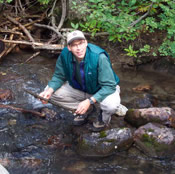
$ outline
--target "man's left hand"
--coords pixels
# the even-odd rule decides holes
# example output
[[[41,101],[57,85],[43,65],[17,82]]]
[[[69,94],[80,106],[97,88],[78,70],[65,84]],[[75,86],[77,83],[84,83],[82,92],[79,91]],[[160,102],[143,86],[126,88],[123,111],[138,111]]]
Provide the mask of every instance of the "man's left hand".
[[[79,104],[76,111],[74,112],[77,114],[85,114],[89,108],[90,107],[90,103],[89,99],[87,99],[83,101],[79,103]]]

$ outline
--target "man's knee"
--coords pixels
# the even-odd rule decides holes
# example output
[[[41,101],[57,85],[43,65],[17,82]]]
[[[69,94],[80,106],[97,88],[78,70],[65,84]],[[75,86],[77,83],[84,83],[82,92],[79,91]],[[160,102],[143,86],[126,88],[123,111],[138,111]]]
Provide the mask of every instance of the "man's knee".
[[[120,102],[115,102],[111,103],[107,103],[104,105],[105,104],[101,105],[101,109],[106,111],[110,113],[114,113],[113,112],[115,113],[117,108],[120,104]]]

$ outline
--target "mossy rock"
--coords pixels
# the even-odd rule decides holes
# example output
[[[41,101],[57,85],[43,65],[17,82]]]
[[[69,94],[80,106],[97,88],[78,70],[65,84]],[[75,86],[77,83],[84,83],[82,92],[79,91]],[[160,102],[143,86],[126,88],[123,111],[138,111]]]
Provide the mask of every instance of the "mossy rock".
[[[131,146],[133,142],[133,138],[131,130],[128,128],[114,128],[116,129],[112,129],[96,133],[91,133],[82,135],[79,139],[78,145],[77,148],[77,152],[81,155],[87,157],[105,157],[113,154],[118,151],[121,151],[126,150]]]
[[[134,134],[134,140],[136,144],[146,155],[151,157],[166,158],[172,157],[173,154],[174,156],[175,148],[175,130],[171,128],[167,128],[167,127],[157,123],[149,123],[145,125],[136,130]]]

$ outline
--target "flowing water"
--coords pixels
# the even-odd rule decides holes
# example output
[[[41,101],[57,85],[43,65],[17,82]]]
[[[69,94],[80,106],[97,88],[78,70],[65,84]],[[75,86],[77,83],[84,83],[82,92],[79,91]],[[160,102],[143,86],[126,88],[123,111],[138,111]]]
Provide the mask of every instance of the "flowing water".
[[[125,152],[121,152],[109,157],[97,159],[85,158],[76,153],[76,144],[74,143],[75,137],[72,133],[73,126],[71,125],[72,114],[60,108],[47,104],[47,107],[56,111],[56,116],[52,119],[46,119],[35,116],[28,113],[23,113],[8,109],[0,108],[0,163],[12,174],[111,174],[115,173],[122,174],[129,174],[158,173],[162,174],[167,173],[175,173],[175,162],[174,158],[170,159],[152,159],[143,154],[138,152],[134,147]],[[41,103],[25,91],[24,89],[28,89],[36,93],[38,93],[42,91],[51,77],[55,66],[56,58],[43,54],[35,58],[28,63],[23,63],[33,54],[31,53],[22,52],[17,54],[13,53],[5,57],[0,66],[0,88],[5,89],[10,89],[13,93],[13,97],[12,101],[1,103],[32,110],[38,110],[44,106]],[[160,72],[148,71],[148,67],[145,66],[140,68],[140,70],[123,69],[118,65],[114,63],[114,68],[121,80],[121,92],[122,102],[128,106],[129,106],[133,99],[141,94],[131,90],[138,85],[150,85],[151,89],[150,93],[158,99],[158,106],[169,106],[175,109],[175,90],[174,86],[175,78],[172,74],[167,73],[167,71]]]

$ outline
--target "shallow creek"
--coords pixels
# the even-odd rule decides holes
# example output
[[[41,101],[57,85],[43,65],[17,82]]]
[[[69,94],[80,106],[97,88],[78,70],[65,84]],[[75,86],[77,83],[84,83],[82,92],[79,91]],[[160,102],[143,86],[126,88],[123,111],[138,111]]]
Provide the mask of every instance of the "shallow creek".
[[[134,147],[125,152],[116,153],[116,154],[109,157],[97,159],[85,158],[76,153],[76,144],[74,144],[74,136],[72,133],[72,126],[71,122],[72,114],[60,108],[48,104],[47,106],[54,109],[58,113],[53,120],[45,119],[27,114],[8,109],[0,109],[0,163],[6,167],[11,174],[104,174],[109,173],[128,174],[157,173],[161,174],[168,173],[175,173],[175,159],[155,159],[149,158],[143,154],[137,152]],[[5,89],[9,89],[13,92],[14,96],[12,100],[4,103],[18,107],[34,110],[43,107],[41,103],[33,97],[25,92],[24,89],[28,89],[36,93],[38,93],[42,91],[51,77],[55,66],[56,58],[50,57],[43,54],[35,58],[28,63],[24,63],[32,54],[30,53],[22,52],[17,54],[13,53],[4,58],[4,59],[0,66],[0,88]],[[139,85],[150,85],[151,89],[150,93],[158,99],[158,106],[169,106],[175,109],[175,90],[174,86],[175,82],[175,77],[171,74],[166,73],[166,71],[161,72],[149,71],[147,67],[143,67],[136,71],[132,69],[123,69],[119,64],[114,64],[113,66],[121,80],[121,91],[122,103],[129,106],[131,101],[142,94],[135,92],[131,89]]]

